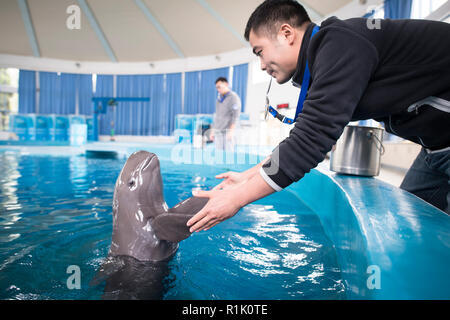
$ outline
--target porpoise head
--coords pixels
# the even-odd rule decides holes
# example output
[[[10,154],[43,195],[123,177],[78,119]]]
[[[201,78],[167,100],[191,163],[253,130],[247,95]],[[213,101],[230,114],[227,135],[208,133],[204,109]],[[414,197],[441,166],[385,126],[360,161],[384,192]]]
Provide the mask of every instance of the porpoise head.
[[[153,219],[162,214],[166,213],[168,208],[164,200],[162,180],[160,170],[160,166],[158,158],[155,154],[144,151],[139,151],[134,153],[129,157],[120,173],[116,182],[113,201],[113,228],[112,243],[110,249],[110,255],[128,255],[142,261],[159,261],[170,257],[178,249],[178,244],[163,240],[157,238],[151,224]]]
[[[126,162],[116,182],[115,193],[117,197],[117,201],[121,201],[120,197],[124,196],[130,201],[132,197],[133,201],[141,210],[142,216],[147,219],[152,218],[167,211],[167,206],[164,200],[162,179],[160,171],[160,165],[158,157],[153,153],[142,151],[138,151],[131,155]]]

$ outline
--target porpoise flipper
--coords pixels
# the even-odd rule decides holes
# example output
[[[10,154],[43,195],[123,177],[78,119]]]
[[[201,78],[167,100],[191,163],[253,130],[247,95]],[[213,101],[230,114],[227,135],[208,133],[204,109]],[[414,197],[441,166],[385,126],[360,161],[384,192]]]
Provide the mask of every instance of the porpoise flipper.
[[[175,207],[169,209],[167,213],[161,214],[154,218],[151,224],[156,236],[160,239],[175,242],[179,242],[187,238],[191,235],[189,228],[186,224],[189,219],[190,219],[204,207],[209,200],[209,198],[199,197],[191,197],[173,206]]]
[[[193,197],[188,198],[180,202],[173,207],[168,210],[169,213],[192,213],[194,214],[200,211],[206,204],[209,200],[209,198],[205,197],[197,197],[193,196]]]
[[[179,213],[175,214],[171,213],[166,213],[160,215],[153,220],[151,224],[156,236],[161,240],[165,240],[173,242],[179,242],[187,238],[191,235],[189,228],[186,224],[189,219],[193,217],[195,213],[193,214],[185,214]]]

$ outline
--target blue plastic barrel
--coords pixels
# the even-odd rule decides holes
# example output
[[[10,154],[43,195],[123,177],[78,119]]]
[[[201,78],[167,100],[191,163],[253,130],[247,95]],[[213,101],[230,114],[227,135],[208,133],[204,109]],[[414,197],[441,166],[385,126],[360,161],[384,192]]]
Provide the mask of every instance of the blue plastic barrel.
[[[175,129],[173,134],[174,134],[176,143],[191,143],[192,139],[191,135],[191,131],[184,129]]]
[[[175,125],[175,129],[182,129],[187,130],[191,132],[193,127],[193,123],[194,115],[182,114],[177,114],[176,117]]]
[[[70,144],[73,146],[80,146],[86,144],[87,140],[87,125],[85,124],[75,123],[70,125]]]
[[[26,114],[28,115],[24,115],[26,119],[28,129],[28,133],[27,140],[31,141],[35,141],[36,139],[36,115],[34,114]]]
[[[69,115],[70,122],[71,126],[73,124],[85,124],[86,122],[85,117],[81,115]]]
[[[193,132],[194,136],[196,134],[201,134],[205,131],[212,126],[213,120],[213,115],[211,114],[197,114],[194,119]]]
[[[54,135],[54,140],[57,141],[68,141],[69,139],[69,133],[70,125],[69,118],[68,116],[60,115],[54,115],[54,124],[55,128]]]
[[[26,115],[23,115],[18,114],[14,115],[10,115],[10,131],[16,134],[20,141],[21,140],[28,140],[28,131],[29,121]]]
[[[51,132],[53,132],[52,127],[53,129],[53,119],[51,116],[45,115],[36,115],[35,120],[35,140],[38,141],[47,141],[52,140],[52,137]]]
[[[87,127],[87,137],[88,141],[94,141],[93,121],[93,117],[91,116],[85,118]]]
[[[196,115],[184,114],[177,114],[175,120],[175,129],[174,133],[173,133],[177,140],[179,142],[183,141],[184,142],[191,142],[193,133],[193,124],[195,116]]]

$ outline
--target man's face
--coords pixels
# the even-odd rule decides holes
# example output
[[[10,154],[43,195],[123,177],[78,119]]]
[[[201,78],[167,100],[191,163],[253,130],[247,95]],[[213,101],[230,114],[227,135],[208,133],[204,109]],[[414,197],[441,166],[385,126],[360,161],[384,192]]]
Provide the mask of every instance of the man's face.
[[[261,64],[261,69],[267,72],[270,76],[274,77],[279,84],[282,84],[288,81],[293,75],[295,71],[299,52],[293,44],[292,34],[287,34],[281,30],[277,35],[269,35],[264,32],[255,33],[252,29],[249,35],[249,41],[254,53],[259,57]]]
[[[228,84],[227,82],[219,81],[218,81],[215,86],[220,95],[224,95],[225,94],[229,91]]]

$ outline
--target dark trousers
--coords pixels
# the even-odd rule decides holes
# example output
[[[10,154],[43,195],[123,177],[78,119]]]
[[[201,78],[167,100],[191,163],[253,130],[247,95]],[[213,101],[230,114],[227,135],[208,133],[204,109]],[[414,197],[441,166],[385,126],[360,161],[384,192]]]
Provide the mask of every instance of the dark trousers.
[[[414,194],[425,201],[442,210],[448,214],[450,214],[450,150],[442,151],[433,153],[429,153],[426,149],[422,148],[420,152],[411,167],[408,171],[400,187],[405,190]]]

